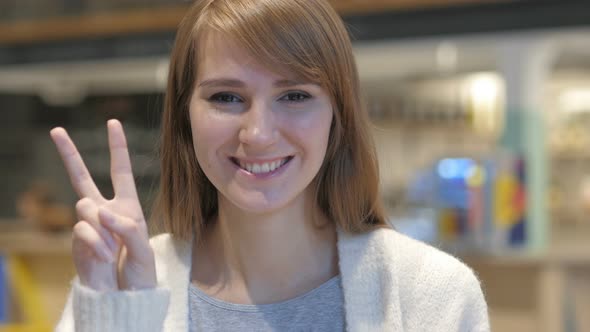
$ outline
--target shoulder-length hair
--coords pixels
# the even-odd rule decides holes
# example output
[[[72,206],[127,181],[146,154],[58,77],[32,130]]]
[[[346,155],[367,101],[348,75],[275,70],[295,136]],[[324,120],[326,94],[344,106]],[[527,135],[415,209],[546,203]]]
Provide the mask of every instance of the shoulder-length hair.
[[[152,218],[164,223],[165,231],[182,238],[189,238],[193,233],[198,237],[206,226],[213,220],[218,208],[217,190],[207,178],[198,163],[195,155],[189,118],[189,105],[197,74],[199,39],[209,29],[231,36],[248,52],[262,63],[321,85],[330,95],[334,112],[325,160],[312,184],[315,185],[315,199],[322,213],[346,233],[359,233],[387,225],[379,193],[379,174],[376,154],[369,127],[368,115],[361,100],[358,74],[348,33],[340,17],[325,0],[202,0],[195,2],[180,24],[172,53],[162,122],[160,147],[161,175],[159,191],[155,201]]]

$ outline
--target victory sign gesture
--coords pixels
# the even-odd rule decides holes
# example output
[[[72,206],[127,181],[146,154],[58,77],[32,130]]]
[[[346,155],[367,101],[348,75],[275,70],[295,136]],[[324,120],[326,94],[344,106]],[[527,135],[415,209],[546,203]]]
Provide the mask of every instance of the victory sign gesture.
[[[153,250],[150,246],[145,218],[138,198],[125,136],[121,123],[115,119],[107,122],[111,167],[111,176],[115,195],[111,200],[102,196],[95,184],[76,147],[63,128],[54,128],[50,134],[63,160],[72,184],[80,199],[76,205],[78,221],[74,227],[72,249],[74,262],[81,284],[99,291],[106,291],[154,288],[157,284]]]

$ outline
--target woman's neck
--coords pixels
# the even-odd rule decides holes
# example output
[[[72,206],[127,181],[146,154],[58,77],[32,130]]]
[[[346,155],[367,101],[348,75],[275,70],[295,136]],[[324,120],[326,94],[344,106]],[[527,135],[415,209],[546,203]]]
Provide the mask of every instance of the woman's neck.
[[[312,207],[303,195],[279,212],[262,215],[246,213],[220,198],[219,215],[213,227],[202,237],[202,241],[194,246],[192,280],[208,294],[229,302],[240,303],[271,303],[286,300],[309,291],[338,274],[338,262],[336,244],[336,232],[333,223],[326,221],[317,207]],[[321,229],[316,225],[320,223],[324,225]]]

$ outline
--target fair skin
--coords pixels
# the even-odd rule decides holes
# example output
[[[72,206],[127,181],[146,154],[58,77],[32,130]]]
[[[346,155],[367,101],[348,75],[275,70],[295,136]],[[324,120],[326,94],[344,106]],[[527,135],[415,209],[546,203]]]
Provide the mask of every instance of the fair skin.
[[[281,75],[258,63],[228,39],[212,33],[203,38],[197,77],[189,111],[196,157],[206,176],[218,190],[219,210],[213,225],[194,246],[191,281],[211,296],[234,303],[257,304],[279,302],[304,293],[320,285],[338,273],[335,227],[327,221],[313,200],[313,181],[324,160],[333,113],[329,96],[323,88],[314,83],[298,81],[289,75]],[[122,126],[117,120],[108,122],[111,168],[115,197],[111,199],[104,198],[97,189],[74,144],[62,127],[52,130],[51,135],[61,155],[80,200],[76,206],[79,221],[73,229],[73,256],[81,284],[99,290],[140,289],[157,287],[153,250],[149,245],[146,223],[138,200]],[[328,225],[318,229],[316,222]]]
[[[115,196],[111,199],[105,198],[97,188],[73,142],[63,128],[54,128],[50,134],[63,160],[70,177],[71,182],[80,199],[76,205],[78,220],[73,229],[72,249],[73,259],[81,284],[99,291],[112,291],[122,289],[142,289],[155,287],[157,283],[153,251],[149,244],[146,222],[138,199],[125,137],[121,123],[116,120],[110,120],[107,127],[111,160],[111,174]]]
[[[324,160],[332,117],[332,108],[329,96],[323,88],[316,84],[296,80],[273,72],[257,62],[246,52],[218,34],[210,33],[203,38],[195,90],[190,105],[190,116],[196,155],[204,172],[219,192],[219,212],[213,229],[207,232],[203,242],[194,255],[192,279],[195,284],[214,297],[234,303],[270,303],[288,299],[314,288],[337,274],[336,240],[334,227],[317,228],[312,221],[315,216],[321,218],[321,213],[313,202],[312,182]],[[263,168],[265,163],[275,166],[268,169]],[[259,171],[251,167],[256,164],[261,165]]]

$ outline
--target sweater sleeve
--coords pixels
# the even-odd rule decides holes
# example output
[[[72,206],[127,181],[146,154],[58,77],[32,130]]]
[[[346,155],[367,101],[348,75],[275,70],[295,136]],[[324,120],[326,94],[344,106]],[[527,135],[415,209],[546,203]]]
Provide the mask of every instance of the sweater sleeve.
[[[404,326],[403,331],[438,331],[461,332],[490,332],[487,304],[478,278],[472,269],[456,258],[444,252],[414,240],[399,236],[397,243],[399,256],[398,270],[403,272],[398,275],[400,291],[400,302]]]
[[[105,331],[120,332],[161,332],[168,309],[170,298],[170,291],[160,287],[155,289],[127,291],[98,292],[80,284],[78,278],[75,278],[62,316],[55,330],[57,332],[100,332]]]

